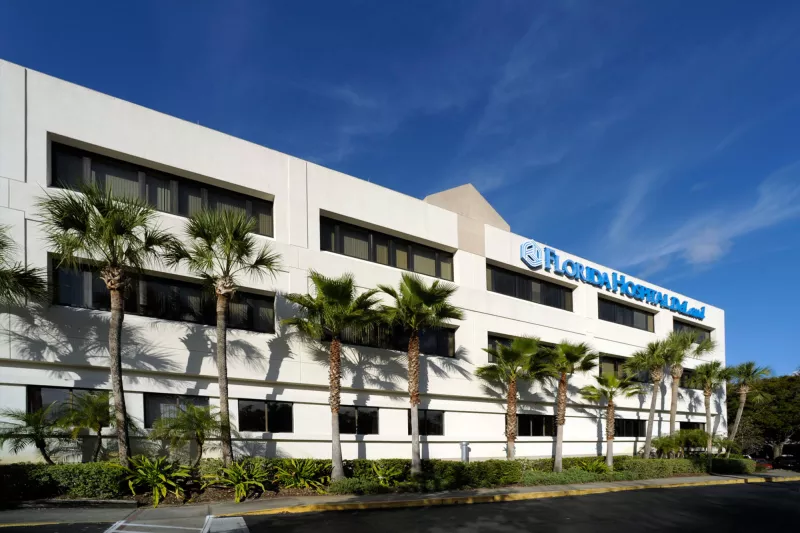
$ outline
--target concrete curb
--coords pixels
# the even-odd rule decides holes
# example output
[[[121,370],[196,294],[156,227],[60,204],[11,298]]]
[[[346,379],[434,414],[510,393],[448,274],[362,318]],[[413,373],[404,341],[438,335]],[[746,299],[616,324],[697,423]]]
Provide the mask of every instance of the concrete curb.
[[[607,487],[546,491],[485,495],[401,500],[300,505],[216,515],[221,517],[234,516],[251,516],[285,514],[296,514],[316,512],[389,509],[452,505],[463,505],[498,502],[506,502],[579,496],[649,489],[659,489],[756,483],[768,481],[763,478],[736,478],[732,479],[686,482],[682,483],[642,484]],[[782,478],[781,481],[789,481],[800,480],[799,476],[795,478]]]
[[[135,500],[105,500],[83,499],[45,499],[41,500],[34,500],[12,503],[6,503],[0,504],[0,510],[26,509],[91,508],[128,509],[136,509],[138,505]]]

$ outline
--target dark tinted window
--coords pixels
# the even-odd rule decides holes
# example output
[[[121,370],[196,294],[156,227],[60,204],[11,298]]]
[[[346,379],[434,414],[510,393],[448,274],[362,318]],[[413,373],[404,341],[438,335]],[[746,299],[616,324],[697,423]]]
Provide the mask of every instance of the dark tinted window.
[[[272,202],[143,167],[126,162],[59,144],[52,143],[52,182],[54,186],[78,188],[85,183],[94,183],[104,190],[108,190],[119,196],[142,199],[157,210],[182,216],[190,216],[205,208],[241,211],[256,219],[256,233],[273,236],[273,211]]]
[[[611,374],[615,375],[619,378],[624,378],[627,374],[624,365],[627,359],[625,358],[601,354],[599,362],[599,372],[601,376],[604,375]],[[632,379],[635,381],[644,383],[649,381],[649,376],[647,372],[643,372],[637,375]]]
[[[363,331],[343,330],[339,339],[345,344],[394,350],[404,352],[408,351],[409,338],[408,334],[398,327],[390,327],[379,323]],[[420,353],[433,356],[455,357],[455,330],[448,328],[440,328],[420,331]]]
[[[287,402],[267,401],[267,431],[274,433],[293,433],[293,404]]]
[[[646,433],[646,421],[642,420],[620,419],[615,419],[615,436],[620,437],[644,437]]]
[[[435,410],[419,409],[418,411],[419,429],[419,434],[423,436],[440,436],[444,435],[444,411]],[[408,410],[408,434],[411,435],[411,410]]]
[[[287,402],[248,400],[239,400],[239,431],[248,431],[281,433],[282,432],[289,433],[293,432],[293,404]]]
[[[601,320],[607,321],[647,331],[654,332],[654,314],[614,301],[603,298],[598,298],[598,315]]]
[[[688,369],[684,369],[680,379],[679,386],[685,388],[698,388],[692,384],[691,381],[695,371]]]
[[[179,411],[187,404],[192,404],[198,407],[208,407],[209,404],[208,397],[169,395],[144,393],[145,421],[145,428],[152,428],[155,421],[162,418],[174,418]]]
[[[63,412],[71,407],[76,398],[83,395],[100,393],[101,391],[86,389],[80,389],[53,387],[27,386],[27,412],[31,413],[46,407],[50,407],[48,419],[56,420]],[[107,420],[104,425],[108,426],[109,421]]]
[[[507,270],[491,265],[487,265],[486,275],[487,279],[487,289],[490,291],[569,311],[573,311],[572,293],[571,289],[560,285]]]
[[[378,434],[378,408],[359,406],[341,406],[339,416],[340,434],[358,434],[362,435],[373,434]]]
[[[215,295],[198,283],[149,275],[133,276],[125,291],[125,311],[130,314],[210,325],[216,325]],[[101,310],[110,310],[110,295],[96,269],[84,266],[77,270],[53,267],[55,293],[54,304]],[[274,333],[274,297],[237,291],[229,304],[228,328]]]
[[[711,337],[711,331],[704,328],[699,327],[695,325],[686,323],[678,320],[673,320],[673,329],[675,332],[686,331],[692,331],[697,333],[698,337],[696,342],[701,342],[706,339]]]
[[[513,339],[505,337],[488,334],[488,347],[491,349],[497,350],[499,345],[510,346]],[[487,353],[488,357],[489,363],[494,363],[495,359],[493,355]]]
[[[697,422],[679,422],[679,430],[705,430],[705,423]]]
[[[320,218],[320,241],[321,249],[357,258],[452,281],[453,273],[452,262],[453,254],[399,238],[324,217]]]
[[[551,437],[555,435],[555,417],[552,415],[528,414],[517,414],[518,432],[518,436]]]

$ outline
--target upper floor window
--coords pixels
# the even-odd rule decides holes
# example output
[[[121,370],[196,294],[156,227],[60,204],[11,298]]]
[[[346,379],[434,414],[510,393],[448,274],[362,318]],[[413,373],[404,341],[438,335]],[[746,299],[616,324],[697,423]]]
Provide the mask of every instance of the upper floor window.
[[[486,266],[487,289],[490,291],[569,311],[573,311],[572,289],[553,283],[507,270],[493,265]]]
[[[617,418],[615,421],[615,436],[620,437],[632,437],[641,438],[646,436],[646,420],[624,419]]]
[[[150,275],[132,276],[125,290],[125,312],[149,317],[211,325],[216,325],[215,297],[209,289],[197,283]],[[96,269],[86,265],[77,270],[53,266],[54,304],[101,310],[110,310],[110,294]],[[274,333],[274,297],[255,294],[237,290],[230,302],[228,313],[228,328]]]
[[[614,375],[618,378],[622,379],[628,374],[624,366],[627,359],[622,357],[618,357],[604,354],[601,354],[599,360],[599,373],[601,376],[606,375]],[[646,383],[649,381],[649,376],[647,372],[641,372],[633,377],[632,380],[637,382]]]
[[[696,388],[692,383],[692,379],[694,375],[694,371],[690,369],[684,369],[680,379],[679,386],[685,388]]]
[[[256,233],[273,237],[273,204],[269,201],[238,193],[185,178],[153,170],[148,168],[52,142],[52,185],[77,189],[84,184],[92,183],[119,196],[144,200],[158,211],[189,217],[203,209],[228,209],[245,213],[256,219]]]
[[[340,433],[345,434],[356,434],[360,435],[379,434],[379,425],[378,423],[379,409],[374,407],[356,406],[340,406],[339,419]]]
[[[144,415],[146,428],[152,428],[157,420],[163,418],[174,418],[183,409],[186,404],[192,404],[197,407],[208,407],[209,401],[208,397],[146,393],[144,395]]]
[[[555,435],[555,417],[552,415],[530,414],[517,414],[518,432],[518,436],[547,437],[551,437]]]
[[[416,243],[321,216],[320,223],[320,250],[337,253],[364,260],[452,281],[453,277],[453,254]]]
[[[418,409],[418,420],[419,434],[423,436],[444,436],[444,411],[423,409]],[[411,435],[411,410],[408,410],[408,434]]]
[[[490,333],[489,332],[487,342],[489,349],[497,350],[500,345],[507,347],[509,347],[513,341],[513,337],[509,337]],[[554,348],[556,345],[549,343],[540,341],[539,345],[542,350],[546,350]],[[488,354],[488,363],[495,363],[495,356]]]
[[[651,332],[654,332],[654,314],[622,303],[603,298],[598,298],[598,313],[599,319]]]
[[[408,351],[409,339],[409,334],[400,327],[392,327],[382,324],[375,324],[365,330],[357,332],[347,329],[343,330],[340,337],[341,342],[345,344],[393,350],[404,352]],[[450,328],[434,328],[421,331],[419,347],[421,354],[446,357],[455,357],[455,330]]]
[[[697,338],[697,343],[702,342],[706,339],[711,338],[711,331],[693,324],[691,324],[678,320],[673,319],[673,330],[676,332],[687,331],[694,332],[698,335]]]

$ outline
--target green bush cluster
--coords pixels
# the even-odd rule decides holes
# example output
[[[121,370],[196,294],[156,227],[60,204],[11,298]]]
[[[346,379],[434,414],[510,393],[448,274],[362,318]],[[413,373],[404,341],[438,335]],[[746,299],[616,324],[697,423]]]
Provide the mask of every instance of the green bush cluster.
[[[753,474],[756,470],[756,462],[750,459],[738,458],[732,458],[728,459],[724,458],[712,458],[712,472],[722,474]]]
[[[556,485],[582,483],[612,481],[626,481],[640,479],[642,478],[634,472],[624,471],[588,472],[579,468],[569,468],[559,473],[530,470],[524,473],[521,484],[526,486],[547,485]]]
[[[53,465],[24,463],[0,465],[0,501],[8,502],[52,498],[63,496],[81,499],[109,499],[118,498],[128,493],[125,481],[125,471],[115,463],[97,463],[73,464],[61,464]]]
[[[643,479],[648,478],[661,478],[684,474],[702,474],[706,473],[705,459],[701,457],[695,457],[683,459],[649,459],[630,457],[622,461],[615,461],[615,468],[617,471],[632,472],[638,475]]]
[[[353,477],[331,482],[328,488],[328,493],[333,494],[354,494],[358,495],[373,494],[381,494],[390,492],[390,489],[373,479],[368,479],[357,477]]]

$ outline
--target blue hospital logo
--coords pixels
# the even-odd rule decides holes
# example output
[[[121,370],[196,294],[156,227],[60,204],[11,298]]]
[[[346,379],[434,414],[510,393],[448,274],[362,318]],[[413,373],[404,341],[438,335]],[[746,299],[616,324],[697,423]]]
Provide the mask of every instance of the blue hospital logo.
[[[525,264],[531,268],[537,268],[543,266],[544,257],[544,253],[542,248],[539,244],[532,240],[530,240],[523,243],[520,248],[520,258]]]

